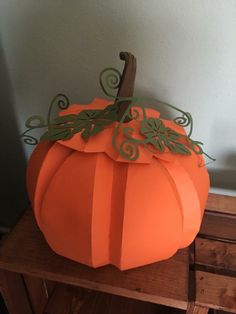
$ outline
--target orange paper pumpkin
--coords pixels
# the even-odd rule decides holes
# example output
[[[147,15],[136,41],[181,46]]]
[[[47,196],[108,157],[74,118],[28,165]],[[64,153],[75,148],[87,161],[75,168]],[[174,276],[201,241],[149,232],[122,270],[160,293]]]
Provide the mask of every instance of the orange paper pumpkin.
[[[73,260],[94,267],[112,264],[123,270],[170,258],[179,249],[188,246],[193,240],[199,230],[209,189],[209,180],[206,168],[202,165],[202,157],[194,152],[187,156],[183,155],[174,155],[168,151],[163,153],[155,154],[144,148],[140,148],[139,158],[133,161],[124,159],[112,146],[111,137],[118,123],[113,123],[100,133],[86,141],[82,139],[80,134],[76,134],[66,141],[42,142],[38,144],[30,159],[27,172],[27,179],[28,191],[37,222],[48,243],[55,252]],[[110,103],[106,100],[96,99],[87,108],[93,109],[105,107]],[[84,109],[84,105],[72,105],[62,114],[76,114]],[[162,120],[165,125],[179,132],[184,134],[183,128],[168,120]],[[124,125],[134,129],[138,128],[138,120],[132,120]],[[148,116],[153,117],[158,115],[157,111],[148,110]]]

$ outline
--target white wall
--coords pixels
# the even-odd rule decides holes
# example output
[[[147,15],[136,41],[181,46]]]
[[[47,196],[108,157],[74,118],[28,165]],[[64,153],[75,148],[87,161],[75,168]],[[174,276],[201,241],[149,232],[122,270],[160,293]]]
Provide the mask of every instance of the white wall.
[[[102,96],[97,79],[100,71],[107,66],[115,66],[122,70],[123,65],[118,59],[118,51],[125,50],[135,53],[138,61],[138,67],[136,85],[136,94],[146,96],[153,96],[176,105],[192,113],[195,126],[194,137],[205,142],[205,151],[217,158],[216,162],[209,165],[212,175],[212,185],[236,190],[236,45],[236,0],[230,0],[88,0],[40,0],[1,0],[0,11],[1,40],[14,97],[14,108],[17,121],[19,135],[24,129],[24,121],[32,114],[46,114],[50,99],[58,92],[65,92],[73,102],[86,102],[97,96]]]

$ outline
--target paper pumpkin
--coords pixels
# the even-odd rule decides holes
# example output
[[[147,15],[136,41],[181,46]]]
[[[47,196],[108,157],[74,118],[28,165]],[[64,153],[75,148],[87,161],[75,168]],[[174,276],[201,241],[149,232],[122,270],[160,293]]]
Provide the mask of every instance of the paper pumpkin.
[[[30,159],[27,171],[27,184],[30,200],[39,226],[51,248],[59,254],[78,262],[94,267],[112,264],[122,270],[140,266],[169,258],[179,249],[188,246],[193,240],[199,230],[209,189],[209,178],[201,155],[187,148],[184,154],[177,154],[176,148],[188,147],[185,130],[173,121],[161,119],[158,111],[150,109],[145,110],[145,130],[141,113],[134,119],[124,122],[129,103],[126,99],[126,109],[122,114],[123,120],[109,124],[86,141],[79,132],[55,141],[43,141],[38,144]],[[90,105],[70,105],[60,116],[73,118],[85,110],[101,110],[111,105],[111,101],[96,98]],[[179,147],[175,139],[164,148],[160,147],[164,140],[160,140],[158,149],[153,150],[154,137],[150,125],[158,132],[159,139],[163,131],[171,133],[172,138],[180,138]],[[140,144],[136,158],[132,158],[133,150],[132,145],[137,148],[136,142]],[[128,115],[130,119],[138,109],[132,108]],[[115,135],[116,146],[122,150],[115,149],[112,140]],[[124,150],[130,157],[125,159]]]

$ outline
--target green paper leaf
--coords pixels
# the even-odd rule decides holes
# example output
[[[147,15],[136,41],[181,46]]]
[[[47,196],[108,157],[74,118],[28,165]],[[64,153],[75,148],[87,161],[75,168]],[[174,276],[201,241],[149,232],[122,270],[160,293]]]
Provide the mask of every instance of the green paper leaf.
[[[63,124],[64,127],[75,127],[77,126],[79,122],[77,118],[77,115],[73,114],[69,114],[69,115],[60,116],[58,117],[53,120],[53,124],[59,125]]]
[[[119,113],[119,107],[117,105],[113,104],[112,105],[108,105],[101,113],[99,116],[99,118],[110,120],[114,121],[118,121],[119,120],[119,116],[118,111]]]
[[[153,145],[158,151],[163,152],[164,152],[165,148],[162,142],[156,138],[151,138],[149,143]]]
[[[40,140],[43,141],[47,140],[52,141],[62,140],[66,140],[72,137],[73,135],[69,128],[54,128],[52,127],[45,133],[41,136]]]
[[[93,136],[100,132],[100,131],[104,130],[104,127],[99,125],[95,125],[93,129],[91,131],[89,135],[89,136]]]
[[[170,152],[176,154],[189,155],[193,152],[197,154],[204,154],[210,158],[202,149],[202,143],[191,139],[193,124],[191,115],[188,113],[171,105],[157,101],[160,104],[164,104],[182,113],[182,116],[175,119],[174,122],[183,127],[189,126],[190,129],[187,135],[179,133],[172,129],[166,126],[160,118],[147,118],[148,114],[145,110],[145,107],[140,99],[136,98],[129,98],[125,100],[119,97],[115,98],[115,102],[102,109],[92,109],[84,110],[76,114],[71,114],[59,116],[53,120],[51,118],[52,105],[55,103],[59,109],[67,109],[69,105],[69,99],[64,95],[58,94],[53,100],[50,106],[46,124],[41,116],[32,116],[26,122],[27,129],[21,136],[25,142],[31,144],[37,144],[37,140],[33,137],[28,135],[28,132],[38,128],[48,127],[48,131],[41,136],[41,140],[48,140],[53,141],[70,139],[75,134],[80,133],[83,139],[88,140],[90,136],[94,136],[103,130],[115,121],[119,122],[114,132],[112,143],[114,147],[122,156],[128,160],[136,160],[139,155],[139,145],[142,145],[153,153],[163,152],[168,148]],[[134,133],[138,130],[132,128],[132,123],[130,126],[121,128],[121,124],[134,119],[140,124],[140,131],[142,137],[136,137]],[[121,102],[126,102],[130,105],[121,120],[119,112]],[[116,147],[115,139],[118,135],[119,131],[123,132],[123,136],[127,138],[120,144],[120,148]],[[139,111],[133,106],[141,108],[143,120],[139,121],[141,116]],[[136,113],[131,115],[131,111]]]
[[[87,140],[91,136],[93,136],[102,131],[106,126],[112,124],[113,120],[107,118],[117,117],[117,113],[115,112],[116,108],[111,105],[109,107],[101,110],[85,110],[76,115],[75,114],[71,114],[57,117],[49,127],[49,129],[41,138],[41,140],[49,140],[53,141],[60,140],[65,140],[71,138],[75,133],[81,132],[82,137]]]
[[[183,135],[178,133],[172,129],[170,128],[165,127],[164,123],[159,119],[157,118],[150,118],[146,120],[142,120],[140,129],[142,134],[146,136],[147,139],[146,144],[150,144],[156,149],[161,152],[165,152],[165,147],[169,148],[170,151],[176,154],[188,155],[191,154],[190,150],[182,143],[177,140],[182,139]]]
[[[89,125],[87,125],[83,132],[81,134],[82,138],[86,140],[88,140],[88,139],[90,136],[90,134],[92,126],[90,123]]]
[[[173,142],[165,145],[171,150],[169,151],[171,151],[176,154],[189,155],[191,154],[190,150],[183,144],[179,142]]]
[[[153,137],[158,135],[161,133],[165,132],[166,129],[163,123],[160,119],[156,118],[150,118],[146,120],[143,120],[141,123],[141,133],[144,134],[149,137]]]
[[[101,111],[102,110],[94,110],[90,109],[92,110],[85,110],[80,112],[77,116],[78,119],[81,120],[87,120],[94,119],[98,116]]]
[[[82,130],[86,128],[88,124],[87,121],[80,121],[79,125],[74,128],[73,128],[71,132],[74,134],[81,132]]]
[[[106,126],[111,124],[115,121],[110,120],[106,120],[102,119],[104,120],[95,120],[94,123],[96,125],[102,126]]]
[[[181,138],[181,134],[177,133],[177,132],[170,128],[166,128],[167,133],[169,138],[174,141],[179,140],[177,139]]]

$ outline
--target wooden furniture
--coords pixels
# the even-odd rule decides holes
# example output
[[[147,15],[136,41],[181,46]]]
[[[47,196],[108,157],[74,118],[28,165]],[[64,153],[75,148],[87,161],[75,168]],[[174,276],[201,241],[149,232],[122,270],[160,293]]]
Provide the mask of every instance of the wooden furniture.
[[[208,199],[207,208],[199,234],[195,242],[195,260],[196,292],[196,304],[203,306],[217,309],[218,308],[229,312],[236,313],[236,197],[211,194]]]
[[[207,209],[199,235],[192,247],[180,251],[169,260],[122,272],[112,266],[107,266],[97,269],[93,269],[66,259],[56,254],[49,248],[37,226],[31,211],[27,211],[13,230],[0,245],[0,287],[10,313],[14,314],[45,313],[49,314],[86,313],[116,314],[115,309],[120,309],[120,313],[158,313],[155,304],[161,304],[184,310],[187,314],[208,313],[209,308],[225,310],[236,314],[236,198],[210,194]],[[95,311],[102,303],[107,308],[100,312]],[[133,301],[125,299],[121,296],[133,299]],[[144,303],[139,301],[144,301],[153,303]]]

